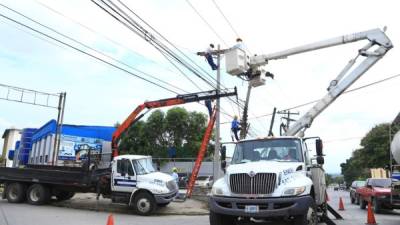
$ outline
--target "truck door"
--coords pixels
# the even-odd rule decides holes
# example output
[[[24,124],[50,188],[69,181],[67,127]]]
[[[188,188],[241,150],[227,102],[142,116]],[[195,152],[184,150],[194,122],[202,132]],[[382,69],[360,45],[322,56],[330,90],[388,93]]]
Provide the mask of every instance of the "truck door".
[[[136,190],[137,181],[136,177],[135,172],[132,165],[131,160],[127,159],[119,159],[113,167],[112,178],[112,191],[119,192],[132,192],[135,188]]]

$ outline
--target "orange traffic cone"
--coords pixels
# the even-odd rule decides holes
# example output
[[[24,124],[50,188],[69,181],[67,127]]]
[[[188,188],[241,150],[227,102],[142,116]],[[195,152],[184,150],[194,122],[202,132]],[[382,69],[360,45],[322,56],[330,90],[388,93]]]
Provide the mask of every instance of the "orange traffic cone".
[[[341,211],[345,210],[344,207],[343,201],[341,196],[340,198],[339,203],[339,210]]]
[[[367,221],[366,225],[377,225],[373,211],[371,206],[371,202],[368,202],[368,210]]]
[[[110,214],[108,218],[107,223],[106,225],[114,225],[114,219],[112,214]]]

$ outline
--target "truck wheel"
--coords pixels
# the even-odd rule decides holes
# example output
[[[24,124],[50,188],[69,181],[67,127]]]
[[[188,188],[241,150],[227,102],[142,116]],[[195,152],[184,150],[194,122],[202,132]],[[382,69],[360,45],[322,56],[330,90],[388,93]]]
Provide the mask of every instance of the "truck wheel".
[[[235,218],[232,216],[224,215],[220,214],[210,211],[209,217],[210,225],[234,225],[235,223]]]
[[[355,197],[355,204],[358,205],[360,204],[360,198],[357,194]]]
[[[32,184],[28,189],[26,194],[28,203],[34,205],[41,205],[45,204],[50,200],[51,196],[49,188],[46,187],[46,186],[39,184]]]
[[[360,209],[366,209],[367,202],[365,200],[364,201],[360,195],[359,199],[360,205]]]
[[[318,223],[318,218],[317,211],[315,203],[313,203],[313,204],[309,206],[307,213],[303,215],[295,216],[294,219],[293,224],[296,225],[317,225]]]
[[[355,198],[354,198],[351,196],[350,195],[351,203],[352,204],[356,203],[355,202]]]
[[[377,198],[373,198],[372,201],[374,212],[375,213],[380,213],[381,211],[381,205]]]
[[[20,203],[24,201],[26,196],[25,197],[26,187],[24,184],[20,183],[12,183],[6,185],[6,197],[9,203]]]
[[[154,211],[156,204],[153,196],[150,194],[146,192],[140,192],[134,199],[134,208],[137,214],[145,216],[149,215]]]
[[[62,201],[71,199],[75,194],[74,192],[61,191],[55,195],[58,201]]]

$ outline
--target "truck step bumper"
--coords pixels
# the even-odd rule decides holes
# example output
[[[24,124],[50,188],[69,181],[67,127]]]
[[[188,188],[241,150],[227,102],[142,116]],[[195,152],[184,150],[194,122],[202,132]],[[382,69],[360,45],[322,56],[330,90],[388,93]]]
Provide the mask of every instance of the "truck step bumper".
[[[156,194],[154,195],[156,203],[159,204],[168,203],[174,200],[174,198],[178,195],[179,191],[167,194]]]
[[[301,215],[306,213],[310,205],[313,204],[313,198],[309,196],[288,197],[282,198],[263,198],[255,199],[235,198],[215,196],[211,196],[209,201],[210,211],[220,214],[236,216],[253,217],[280,217],[297,215]],[[260,211],[253,213],[249,213],[245,212],[245,206],[252,206],[257,205]]]

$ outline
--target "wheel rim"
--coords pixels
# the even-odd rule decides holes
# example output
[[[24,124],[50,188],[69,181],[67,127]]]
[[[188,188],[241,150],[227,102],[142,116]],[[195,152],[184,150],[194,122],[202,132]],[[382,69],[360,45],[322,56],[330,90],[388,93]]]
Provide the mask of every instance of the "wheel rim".
[[[317,222],[317,216],[315,211],[313,207],[310,207],[307,213],[307,224],[309,225],[313,225],[317,224],[318,220]]]
[[[12,188],[9,192],[9,197],[12,199],[17,199],[18,193],[17,189],[16,188]]]
[[[146,212],[150,211],[150,207],[151,207],[150,201],[146,198],[141,198],[143,199],[139,199],[137,203],[137,207],[138,211],[142,212],[143,213],[148,213]]]
[[[40,197],[40,194],[38,190],[34,189],[30,191],[29,195],[30,199],[32,202],[36,202],[39,201]]]

